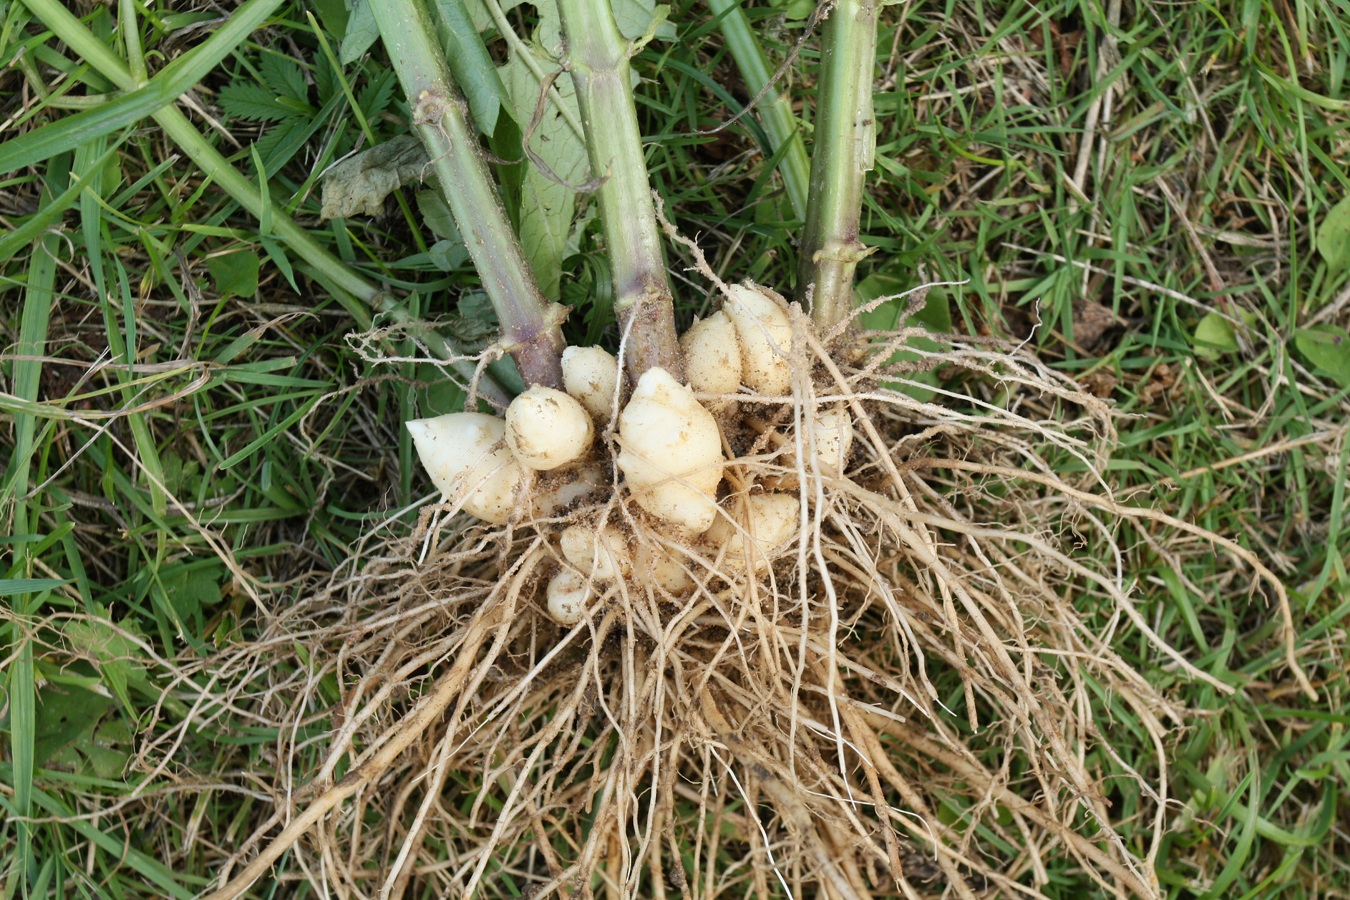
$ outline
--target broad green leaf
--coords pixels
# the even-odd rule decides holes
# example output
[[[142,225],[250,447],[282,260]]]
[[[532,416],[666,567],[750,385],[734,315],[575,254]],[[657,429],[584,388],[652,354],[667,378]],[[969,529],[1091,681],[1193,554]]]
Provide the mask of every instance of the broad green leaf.
[[[1220,314],[1211,312],[1205,315],[1196,326],[1193,343],[1195,354],[1200,357],[1211,361],[1218,360],[1223,353],[1229,353],[1238,351],[1238,344],[1232,323]]]
[[[321,24],[336,40],[340,41],[344,38],[349,17],[349,13],[344,0],[311,0],[317,19]]]
[[[414,135],[401,135],[346,159],[329,170],[323,179],[321,216],[326,219],[346,217],[357,215],[377,216],[382,214],[385,198],[404,184],[419,178],[426,171],[428,158],[422,142]]]
[[[344,66],[349,65],[364,55],[379,37],[378,27],[366,0],[349,0],[349,14],[339,53],[340,62]]]
[[[85,757],[96,776],[105,779],[119,778],[124,773],[131,756],[130,749],[133,743],[133,737],[125,722],[118,718],[112,718],[98,726],[91,739],[78,745],[78,749]]]
[[[1329,376],[1343,387],[1350,387],[1350,336],[1344,329],[1322,324],[1313,328],[1299,329],[1294,334],[1295,345],[1301,354],[1317,369]]]
[[[868,303],[882,296],[898,293],[904,290],[903,282],[892,276],[881,274],[874,274],[858,283],[855,289],[855,300],[860,305]],[[891,300],[861,314],[860,321],[866,330],[887,331],[896,329],[901,308],[899,300]]]
[[[201,566],[194,568],[179,568],[162,577],[165,593],[179,620],[185,625],[192,623],[199,628],[203,611],[219,602],[221,598],[220,587],[223,570],[218,566]]]
[[[564,51],[562,36],[561,17],[555,0],[536,0],[533,4],[538,12],[538,21],[532,38],[549,58],[560,58]]]
[[[416,203],[424,225],[437,237],[446,241],[462,243],[462,238],[449,206],[438,189],[427,188],[416,192]]]
[[[417,366],[417,381],[422,385],[417,392],[417,408],[420,414],[426,416],[434,416],[464,410],[465,391],[461,390],[452,378],[447,378],[445,372],[432,364],[424,363]]]
[[[431,261],[440,271],[449,272],[458,269],[468,261],[469,257],[467,248],[462,241],[439,240],[429,248],[428,255]]]
[[[463,0],[464,9],[469,15],[477,32],[482,33],[495,29],[495,21],[484,0]],[[504,14],[521,4],[522,0],[499,0],[499,6]]]
[[[136,632],[137,628],[135,619],[126,619],[120,628],[114,628],[110,622],[92,618],[67,621],[62,629],[72,644],[98,660],[97,670],[103,682],[130,715],[135,715],[128,691],[128,684],[144,682],[144,650],[127,634]]]
[[[1330,209],[1318,229],[1317,248],[1325,259],[1333,272],[1341,272],[1350,267],[1350,195]]]
[[[522,246],[543,294],[551,300],[559,299],[562,263],[575,209],[577,192],[573,186],[585,181],[587,170],[587,153],[583,141],[573,130],[553,102],[549,102],[531,136],[530,147],[547,172],[534,160],[528,161],[521,193],[519,229]],[[502,79],[516,111],[516,122],[531,122],[540,92],[540,84],[524,61],[515,54],[501,72]],[[580,118],[571,79],[559,78],[553,82],[562,104],[574,118]],[[538,62],[547,68],[551,65],[541,57]]]
[[[456,83],[468,103],[475,127],[483,134],[490,135],[496,130],[497,117],[503,107],[510,113],[512,105],[499,76],[495,65],[463,0],[437,0],[446,47],[446,58]]]
[[[861,315],[863,326],[870,330],[889,330],[899,327],[910,327],[921,325],[936,333],[945,333],[951,330],[950,308],[944,293],[938,287],[928,293],[924,304],[901,325],[900,320],[902,312],[907,309],[911,301],[911,297],[899,297]],[[910,283],[887,274],[874,274],[860,282],[855,289],[855,298],[860,305],[889,294],[899,294],[913,288]]]
[[[666,41],[674,40],[677,35],[675,25],[668,20],[669,6],[656,4],[654,0],[612,0],[612,9],[616,24],[622,34],[629,40],[638,40],[645,37],[650,30],[653,38]]]
[[[483,291],[473,291],[462,294],[456,307],[460,321],[453,325],[451,329],[457,343],[476,345],[492,340],[496,337],[499,326],[498,316],[487,293]]]
[[[799,20],[808,18],[816,8],[816,0],[776,0],[772,5],[784,11],[785,17],[790,20]]]
[[[56,683],[49,680],[39,692],[34,745],[35,766],[40,767],[46,765],[61,751],[73,745],[90,739],[99,720],[112,704],[111,699],[88,688],[72,683]]]
[[[260,261],[256,253],[249,250],[241,250],[208,259],[207,267],[216,288],[222,297],[229,296],[252,297],[257,291],[259,283]]]

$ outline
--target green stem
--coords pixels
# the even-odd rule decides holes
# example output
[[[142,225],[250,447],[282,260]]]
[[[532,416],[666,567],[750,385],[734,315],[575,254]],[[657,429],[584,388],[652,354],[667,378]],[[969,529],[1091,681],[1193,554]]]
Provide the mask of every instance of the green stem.
[[[805,303],[809,292],[813,320],[819,328],[826,331],[845,318],[853,308],[853,278],[857,263],[868,254],[858,237],[864,180],[873,165],[875,149],[875,125],[872,107],[872,91],[876,53],[878,0],[839,0],[828,17],[824,40],[818,117],[815,125],[809,201],[798,272],[797,299]]]
[[[428,151],[442,191],[499,318],[503,343],[509,348],[527,382],[562,388],[560,358],[564,343],[560,329],[564,308],[548,302],[539,290],[492,180],[476,134],[469,122],[467,106],[454,85],[438,39],[435,24],[422,0],[384,0],[369,4],[386,48],[413,110],[415,126]]]
[[[794,113],[790,99],[770,86],[773,72],[738,0],[709,0],[709,6],[719,18],[722,35],[752,98],[758,98],[756,109],[771,142],[773,153],[788,145],[778,167],[794,214],[801,219],[806,216],[809,192],[810,162],[802,139],[800,122]]]
[[[616,316],[626,336],[625,363],[630,379],[635,379],[649,368],[661,367],[683,381],[683,362],[676,337],[672,294],[669,286],[633,98],[629,58],[634,46],[620,34],[608,3],[601,0],[559,0],[565,42],[564,65],[574,81],[593,177],[604,180],[596,192],[613,280]]]
[[[296,224],[279,206],[266,202],[260,190],[236,169],[205,139],[175,105],[153,111],[152,117],[209,180],[213,180],[238,204],[261,221],[266,210],[272,232],[306,263],[311,274],[332,292],[334,298],[350,314],[360,329],[369,330],[373,325],[372,312],[381,312],[396,324],[415,324],[416,320],[391,295],[366,280],[319,244],[307,231]],[[113,54],[57,0],[23,0],[36,17],[85,61],[125,92],[142,87],[125,64]],[[426,338],[429,349],[446,360],[461,356],[452,343],[437,334]],[[489,399],[504,405],[511,397],[491,379],[480,380],[480,391]],[[233,15],[230,25],[238,25],[246,11],[261,10],[264,5],[247,3]],[[463,360],[454,365],[465,377],[472,377],[474,365]]]

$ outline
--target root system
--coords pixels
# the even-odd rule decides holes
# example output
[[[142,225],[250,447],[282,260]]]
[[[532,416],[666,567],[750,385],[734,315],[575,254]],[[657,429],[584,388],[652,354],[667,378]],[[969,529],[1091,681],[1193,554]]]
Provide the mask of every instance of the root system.
[[[1140,675],[1122,647],[1231,692],[1158,637],[1134,605],[1129,559],[1137,553],[1227,552],[1282,602],[1280,583],[1241,547],[1113,495],[1103,473],[1113,433],[1110,409],[1034,359],[993,341],[946,338],[936,350],[917,350],[911,333],[840,335],[828,351],[803,315],[795,316],[792,397],[771,399],[744,392],[716,399],[730,456],[721,504],[768,489],[798,496],[801,516],[793,537],[778,547],[670,538],[624,496],[611,465],[612,494],[542,518],[489,526],[442,506],[425,509],[413,535],[371,540],[333,581],[271,624],[271,634],[212,663],[221,671],[258,673],[301,640],[310,654],[306,679],[274,686],[288,700],[267,705],[290,742],[278,750],[297,782],[274,787],[273,814],[238,851],[219,898],[235,896],[286,852],[343,896],[405,896],[416,883],[440,896],[712,897],[1032,896],[1065,862],[1111,896],[1159,896],[1152,873],[1168,810],[1165,738],[1186,715]],[[544,588],[563,563],[552,535],[574,524],[614,529],[639,559],[646,542],[677,558],[694,587],[673,595],[641,568],[602,584],[581,623],[563,628],[545,613]],[[814,410],[844,404],[856,427],[846,469],[831,473],[812,461]],[[1105,722],[1091,717],[1105,696],[1148,731],[1155,754],[1146,760],[1115,755]],[[1112,818],[1124,793],[1135,815],[1152,817],[1151,843],[1125,844]],[[941,388],[915,377],[939,369]]]

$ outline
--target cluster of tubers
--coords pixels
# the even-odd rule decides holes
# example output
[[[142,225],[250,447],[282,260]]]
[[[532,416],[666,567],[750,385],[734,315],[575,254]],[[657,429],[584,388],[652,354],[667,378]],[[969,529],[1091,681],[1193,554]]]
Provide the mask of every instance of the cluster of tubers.
[[[673,546],[700,544],[722,565],[760,573],[800,529],[801,504],[796,494],[755,489],[719,497],[727,461],[717,415],[745,387],[761,398],[783,397],[792,390],[792,325],[786,301],[771,291],[748,283],[729,287],[723,309],[692,325],[681,339],[688,385],[658,367],[643,372],[623,404],[618,359],[599,347],[567,348],[562,358],[565,391],[534,385],[510,402],[503,419],[480,413],[455,413],[406,423],[421,461],[444,498],[487,523],[503,524],[520,515],[551,516],[607,483],[602,454],[615,447],[613,462],[622,479],[619,487],[647,516],[656,533],[635,541],[613,524],[595,524],[577,515],[558,532],[558,547],[565,564],[546,587],[547,612],[562,625],[579,623],[599,586],[636,575],[675,597],[695,586],[693,574]],[[821,474],[841,474],[854,434],[847,408],[824,408],[813,416],[813,458]],[[566,472],[559,488],[538,489],[531,473]]]

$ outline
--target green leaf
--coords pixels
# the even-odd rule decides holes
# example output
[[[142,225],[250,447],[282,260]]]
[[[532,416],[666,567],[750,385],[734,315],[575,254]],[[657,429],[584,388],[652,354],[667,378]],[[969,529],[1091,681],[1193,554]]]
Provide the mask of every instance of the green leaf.
[[[669,6],[664,5],[658,6],[654,0],[612,0],[612,9],[616,24],[623,36],[629,40],[635,41],[644,38],[650,30],[653,38],[666,41],[674,40],[678,34],[674,25],[668,20]]]
[[[290,286],[296,293],[300,293],[300,289],[295,279],[294,269],[287,255],[285,246],[270,237],[260,237],[259,242],[270,260],[281,272]]]
[[[1350,196],[1347,196],[1328,211],[1319,228],[1317,238],[1317,249],[1326,260],[1333,273],[1338,273],[1350,267]]]
[[[366,53],[379,36],[377,24],[366,0],[357,0],[349,3],[349,15],[340,48],[339,58],[343,66],[350,65]]]
[[[417,192],[415,199],[424,225],[437,237],[446,241],[463,244],[462,238],[455,222],[453,215],[440,191],[436,189],[428,188]]]
[[[383,114],[388,108],[394,95],[395,81],[395,72],[391,69],[384,69],[382,73],[365,84],[357,93],[357,102],[367,119],[373,120]]]
[[[421,415],[432,416],[464,410],[465,392],[458,387],[453,379],[446,377],[444,372],[430,362],[417,365],[417,376],[419,383],[426,386],[420,388],[417,393],[417,407]]]
[[[461,267],[468,261],[469,257],[467,248],[462,241],[439,240],[429,248],[428,255],[431,261],[440,271],[447,272],[453,271]]]
[[[511,101],[499,76],[495,65],[463,0],[437,0],[436,4],[443,27],[441,31],[446,43],[446,58],[455,82],[468,102],[472,119],[477,129],[486,136],[494,133],[499,113],[505,107],[511,115]]]
[[[61,751],[77,743],[91,739],[98,721],[112,704],[111,699],[85,687],[71,683],[55,683],[49,680],[39,693],[34,744],[35,766],[41,767],[47,764]]]
[[[319,118],[298,117],[289,119],[271,127],[265,133],[253,146],[263,163],[263,170],[275,173],[284,167],[314,131]]]
[[[1350,387],[1350,335],[1343,329],[1328,325],[1320,325],[1312,328],[1298,329],[1294,335],[1295,344],[1300,353],[1316,368],[1333,379],[1342,387]]]
[[[0,597],[10,597],[39,592],[62,586],[69,582],[53,579],[39,579],[25,578],[11,579],[0,579]]]
[[[263,79],[278,95],[308,104],[308,86],[300,66],[293,60],[276,53],[269,53],[263,57],[259,68]]]
[[[921,324],[937,334],[951,332],[950,308],[945,295],[939,287],[930,290],[923,305],[901,326],[900,317],[911,301],[911,297],[898,297],[874,309],[862,314],[861,321],[867,330],[891,330],[899,327],[912,327]],[[861,305],[883,296],[900,294],[913,288],[911,284],[892,275],[879,273],[870,276],[858,284],[855,290],[855,299]]]
[[[927,295],[924,305],[902,322],[901,320],[911,301],[911,297],[898,297],[860,315],[862,326],[868,330],[885,331],[922,326],[935,333],[945,333],[951,330],[950,308],[945,294],[935,287]],[[909,283],[889,274],[880,273],[869,276],[855,287],[855,301],[864,304],[883,296],[899,294],[912,288]],[[922,402],[927,402],[933,398],[934,392],[921,385],[938,385],[937,376],[931,371],[919,370],[907,374],[904,382],[892,381],[886,383],[890,388],[904,392]],[[910,338],[906,346],[927,352],[934,352],[943,349],[936,342],[920,336]],[[892,354],[887,364],[894,365],[909,362],[919,362],[922,358],[919,354],[901,349]]]
[[[260,261],[256,253],[249,250],[242,250],[208,259],[207,267],[217,291],[223,298],[229,296],[251,297],[257,292],[259,283]]]
[[[1233,325],[1227,318],[1217,313],[1212,312],[1205,315],[1196,326],[1193,341],[1195,354],[1199,357],[1212,361],[1218,360],[1222,354],[1235,352],[1239,349]]]
[[[485,344],[495,338],[499,328],[498,316],[487,293],[483,291],[471,291],[461,295],[457,305],[457,319],[450,324],[450,330],[458,343],[473,345]]]
[[[571,186],[584,182],[587,171],[587,152],[584,142],[571,128],[557,106],[549,102],[531,136],[530,148],[548,172],[533,160],[529,161],[521,191],[519,231],[522,246],[543,294],[551,300],[559,299],[562,264],[575,210],[577,190]],[[531,122],[540,94],[540,84],[524,60],[514,53],[508,64],[501,69],[501,76],[516,111],[516,122]],[[571,79],[559,78],[554,83],[563,106],[574,118],[580,118]],[[549,62],[540,56],[537,61],[547,67]]]
[[[816,0],[776,0],[772,5],[782,10],[786,18],[790,20],[800,20],[808,18],[816,8]]]
[[[217,564],[192,568],[179,568],[163,577],[163,586],[167,597],[180,622],[186,625],[193,623],[200,628],[203,610],[216,604],[221,600],[220,587],[223,569]]]
[[[134,742],[130,730],[121,719],[115,718],[104,722],[97,727],[91,739],[78,745],[78,749],[85,757],[96,776],[105,779],[113,779],[122,776],[131,757],[130,748]]]
[[[473,23],[475,30],[480,33],[485,33],[491,29],[495,28],[495,21],[484,0],[463,0],[463,4]],[[499,0],[499,7],[503,13],[507,13],[521,4],[525,0]]]
[[[218,97],[222,109],[228,117],[250,121],[280,121],[297,115],[294,110],[281,104],[280,99],[270,90],[262,85],[252,82],[238,82],[223,86]]]
[[[401,135],[346,159],[331,168],[323,179],[321,216],[326,219],[346,217],[356,215],[377,216],[382,214],[385,198],[404,184],[420,178],[427,168],[428,158],[425,148],[415,135]]]
[[[336,40],[341,41],[345,35],[349,14],[344,0],[311,0],[317,19],[321,24]]]
[[[325,105],[331,100],[343,93],[343,78],[341,73],[334,67],[332,58],[326,53],[321,53],[314,58],[314,78],[318,93],[318,98],[321,105]]]
[[[102,681],[120,702],[129,715],[135,714],[128,691],[129,683],[143,683],[146,666],[144,650],[127,634],[137,632],[136,620],[128,618],[118,627],[113,627],[112,623],[99,619],[80,619],[67,622],[62,629],[73,646],[79,647],[83,653],[92,654],[98,661],[97,669]]]

